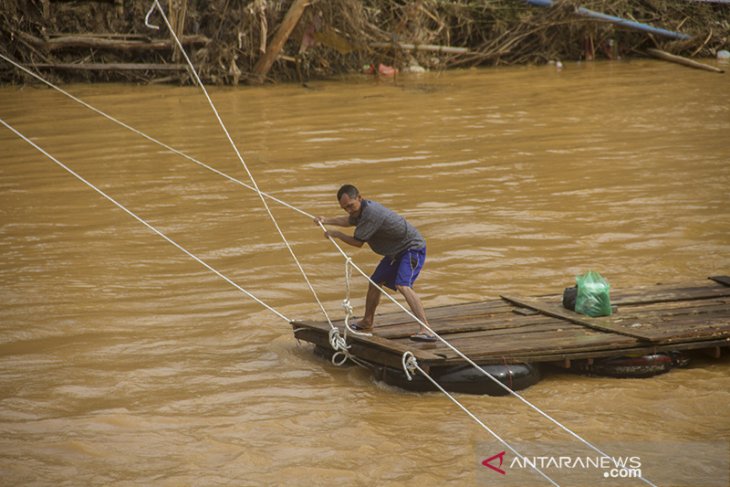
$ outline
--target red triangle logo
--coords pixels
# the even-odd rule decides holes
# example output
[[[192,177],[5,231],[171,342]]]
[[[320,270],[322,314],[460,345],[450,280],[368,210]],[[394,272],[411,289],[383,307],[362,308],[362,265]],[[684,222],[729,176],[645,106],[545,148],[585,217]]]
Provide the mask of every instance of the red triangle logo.
[[[481,464],[489,468],[502,475],[506,475],[506,472],[500,468],[503,463],[504,456],[506,452],[503,451],[495,455],[486,459]],[[495,466],[489,463],[498,458],[499,458],[499,467]]]

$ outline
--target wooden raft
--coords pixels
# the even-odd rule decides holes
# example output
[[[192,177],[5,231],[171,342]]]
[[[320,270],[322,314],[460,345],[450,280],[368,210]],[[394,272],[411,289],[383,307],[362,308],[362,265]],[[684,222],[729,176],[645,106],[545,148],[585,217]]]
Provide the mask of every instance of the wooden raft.
[[[711,349],[717,354],[719,347],[730,347],[730,276],[716,276],[703,283],[658,285],[611,293],[611,301],[615,311],[611,317],[590,318],[561,307],[562,295],[532,297],[504,296],[500,299],[430,308],[426,310],[430,325],[436,332],[475,362],[481,364],[497,364],[521,362],[562,362],[575,359],[586,359],[674,350]],[[403,312],[376,315],[375,335],[368,337],[348,335],[351,354],[376,364],[400,368],[402,353],[408,350],[413,352],[421,365],[429,367],[461,364],[465,361],[443,343],[417,343],[408,339],[417,329],[417,324]],[[328,338],[329,326],[327,322],[295,321],[291,324],[296,338],[330,349]],[[344,323],[340,321],[333,324],[342,330]]]

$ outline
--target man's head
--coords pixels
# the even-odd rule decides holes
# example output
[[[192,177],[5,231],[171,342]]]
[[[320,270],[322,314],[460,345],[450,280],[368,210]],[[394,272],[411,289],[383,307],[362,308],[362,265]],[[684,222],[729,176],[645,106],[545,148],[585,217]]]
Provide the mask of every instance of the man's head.
[[[345,184],[338,190],[337,197],[341,207],[351,215],[356,217],[359,216],[361,209],[361,203],[362,199],[358,190],[356,187],[350,184]]]

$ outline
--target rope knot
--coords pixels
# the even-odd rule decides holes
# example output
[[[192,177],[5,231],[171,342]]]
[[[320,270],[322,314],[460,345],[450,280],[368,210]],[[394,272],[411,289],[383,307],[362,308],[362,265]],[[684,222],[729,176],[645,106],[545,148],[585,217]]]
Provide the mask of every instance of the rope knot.
[[[330,329],[329,336],[329,341],[332,348],[335,352],[331,359],[333,365],[338,366],[342,366],[351,356],[348,350],[350,347],[347,343],[345,338],[341,336],[338,329],[334,327]]]
[[[344,310],[348,318],[352,316],[354,312],[354,311],[353,307],[349,298],[345,298],[342,302],[342,307]]]

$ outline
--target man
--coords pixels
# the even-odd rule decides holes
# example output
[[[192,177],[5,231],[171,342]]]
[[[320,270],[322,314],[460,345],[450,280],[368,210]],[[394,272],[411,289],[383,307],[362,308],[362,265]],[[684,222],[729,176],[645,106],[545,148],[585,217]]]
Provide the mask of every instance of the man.
[[[413,289],[413,285],[425,261],[426,253],[426,244],[424,239],[415,227],[406,221],[403,217],[374,201],[363,199],[355,185],[345,184],[338,190],[337,197],[340,205],[349,215],[338,217],[315,217],[315,223],[345,227],[356,226],[352,237],[339,231],[326,231],[325,237],[338,239],[352,246],[360,248],[366,242],[376,254],[384,256],[371,277],[374,283],[398,291],[403,295],[415,316],[429,327],[421,301]],[[354,330],[371,331],[373,327],[375,312],[380,300],[380,290],[371,282],[368,288],[364,317],[360,322],[350,325]],[[433,342],[437,338],[421,325],[418,332],[409,338],[414,341]]]

